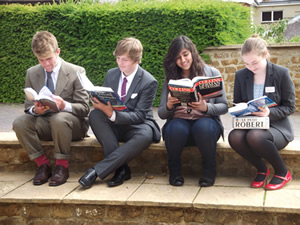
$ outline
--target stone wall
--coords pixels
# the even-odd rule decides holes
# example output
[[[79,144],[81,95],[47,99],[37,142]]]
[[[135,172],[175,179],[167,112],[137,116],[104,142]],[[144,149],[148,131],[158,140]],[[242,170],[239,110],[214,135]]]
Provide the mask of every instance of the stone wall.
[[[240,54],[241,45],[228,45],[230,46],[210,47],[206,48],[203,53],[210,55],[212,61],[212,65],[218,69],[219,69],[224,78],[226,90],[227,98],[231,107],[233,100],[233,89],[235,72],[245,67]],[[286,44],[270,44],[268,47],[270,54],[270,61],[276,64],[286,67],[290,69],[290,74],[292,78],[295,85],[296,95],[296,111],[300,111],[300,43],[288,43]]]

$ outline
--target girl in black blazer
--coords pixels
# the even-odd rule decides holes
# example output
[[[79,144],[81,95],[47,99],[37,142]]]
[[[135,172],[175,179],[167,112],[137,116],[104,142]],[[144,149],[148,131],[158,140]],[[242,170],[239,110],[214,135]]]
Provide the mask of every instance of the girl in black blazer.
[[[246,40],[242,47],[241,54],[246,67],[236,73],[234,85],[234,103],[245,102],[264,95],[267,96],[277,103],[277,106],[270,108],[260,108],[260,111],[251,114],[255,116],[268,116],[270,120],[270,128],[267,130],[258,129],[240,130],[236,129],[231,131],[229,135],[229,143],[234,150],[253,165],[258,171],[254,179],[250,187],[257,188],[263,187],[270,173],[270,171],[265,162],[266,159],[274,169],[275,174],[269,183],[264,188],[268,190],[276,190],[281,188],[292,179],[292,177],[281,157],[278,150],[283,149],[294,137],[292,126],[288,116],[294,112],[295,106],[295,92],[294,85],[290,76],[288,69],[274,64],[267,60],[269,54],[266,43],[264,40],[254,35],[250,38]]]

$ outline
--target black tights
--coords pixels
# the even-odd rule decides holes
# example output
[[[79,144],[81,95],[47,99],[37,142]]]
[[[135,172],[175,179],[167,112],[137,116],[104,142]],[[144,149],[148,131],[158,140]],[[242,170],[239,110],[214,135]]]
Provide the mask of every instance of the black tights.
[[[276,175],[284,177],[287,173],[287,169],[285,165],[273,140],[273,137],[269,131],[263,130],[254,129],[252,130],[232,130],[228,137],[230,146],[240,155],[256,167],[259,172],[267,172],[267,167],[265,163],[264,159],[270,163],[274,169]],[[279,183],[283,181],[277,178],[273,178],[271,183]]]

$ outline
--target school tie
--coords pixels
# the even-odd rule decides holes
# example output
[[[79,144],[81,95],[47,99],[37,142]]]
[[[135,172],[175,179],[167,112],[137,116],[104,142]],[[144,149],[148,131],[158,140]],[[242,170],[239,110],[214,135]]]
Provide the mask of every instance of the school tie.
[[[121,89],[121,100],[123,103],[126,97],[126,87],[127,81],[126,77],[124,77]]]
[[[53,73],[51,72],[47,72],[46,70],[47,76],[47,86],[52,93],[54,93],[54,85],[51,74]]]

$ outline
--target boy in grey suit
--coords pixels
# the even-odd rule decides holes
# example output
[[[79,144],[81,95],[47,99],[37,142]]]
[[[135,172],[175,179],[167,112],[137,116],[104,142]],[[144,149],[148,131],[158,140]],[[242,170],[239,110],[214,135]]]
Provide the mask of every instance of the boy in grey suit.
[[[96,137],[103,147],[104,151],[104,159],[91,168],[79,179],[79,183],[84,187],[88,188],[93,185],[98,176],[102,180],[110,174],[115,171],[114,176],[107,183],[109,187],[121,185],[124,181],[131,178],[131,173],[127,163],[136,157],[144,150],[148,148],[151,143],[160,141],[160,129],[153,117],[152,105],[157,91],[158,83],[152,75],[139,66],[142,56],[142,45],[140,41],[134,38],[126,38],[118,42],[114,54],[119,67],[112,69],[107,72],[103,86],[110,87],[119,95],[127,107],[125,111],[115,111],[110,104],[106,105],[100,102],[96,98],[92,99],[97,103],[92,102],[95,109],[89,114],[89,122]],[[120,141],[125,143],[119,146]]]
[[[50,177],[49,186],[57,186],[66,182],[69,176],[68,163],[71,141],[81,139],[85,137],[89,126],[87,116],[89,112],[89,101],[87,93],[82,87],[77,75],[78,72],[85,73],[85,69],[76,65],[66,62],[59,57],[60,50],[55,36],[49,32],[45,31],[35,33],[32,42],[32,51],[37,58],[40,64],[30,68],[27,70],[25,87],[30,87],[38,93],[46,85],[53,92],[52,96],[59,109],[58,113],[49,112],[49,108],[44,106],[38,102],[30,101],[26,98],[25,107],[26,114],[19,116],[13,123],[13,128],[21,144],[28,153],[31,160],[35,161],[39,167],[33,181],[33,185],[40,185],[46,183]],[[50,164],[40,143],[40,139],[48,141],[53,140],[54,144],[55,152],[54,156],[56,160],[55,170],[52,177]]]

